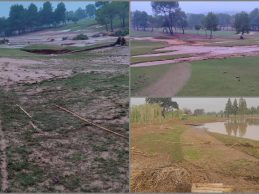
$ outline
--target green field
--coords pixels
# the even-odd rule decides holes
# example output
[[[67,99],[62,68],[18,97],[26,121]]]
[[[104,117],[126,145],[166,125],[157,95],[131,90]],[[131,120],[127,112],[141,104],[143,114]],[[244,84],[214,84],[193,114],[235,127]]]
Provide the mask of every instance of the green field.
[[[157,49],[162,48],[167,46],[167,43],[165,42],[154,42],[142,40],[133,40],[130,42],[131,46],[131,54],[132,56],[137,55],[149,54],[154,53],[158,53],[154,50]]]
[[[238,58],[218,59],[207,60],[201,61],[191,62],[192,68],[192,74],[190,79],[182,90],[178,94],[177,96],[255,96],[259,95],[259,82],[258,63],[259,57],[236,57]],[[155,82],[165,74],[165,72],[174,64],[167,64],[169,65],[164,65],[145,67],[131,67],[131,87],[132,93],[139,91],[142,89]]]
[[[192,75],[190,79],[184,88],[180,92],[177,96],[255,96],[259,95],[259,82],[258,63],[259,57],[239,57],[237,58],[220,59],[206,60],[202,61],[192,62]],[[238,78],[235,77],[240,76],[240,82]]]

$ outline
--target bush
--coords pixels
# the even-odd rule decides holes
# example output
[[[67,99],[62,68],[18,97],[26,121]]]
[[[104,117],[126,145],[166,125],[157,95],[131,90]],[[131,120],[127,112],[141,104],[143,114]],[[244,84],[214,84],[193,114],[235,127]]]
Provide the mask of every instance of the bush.
[[[62,37],[62,41],[67,40],[68,40],[68,37]]]
[[[129,29],[127,28],[125,29],[116,31],[115,34],[115,36],[125,36],[129,34]]]
[[[87,40],[88,38],[88,36],[83,34],[80,34],[76,36],[72,39],[75,40]]]

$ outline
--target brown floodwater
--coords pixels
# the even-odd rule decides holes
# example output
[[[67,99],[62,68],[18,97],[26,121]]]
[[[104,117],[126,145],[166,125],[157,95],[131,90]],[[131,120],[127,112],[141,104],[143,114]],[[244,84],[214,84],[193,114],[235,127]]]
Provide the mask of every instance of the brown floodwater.
[[[259,119],[249,118],[245,118],[241,119],[237,119],[229,120],[225,122],[218,122],[206,123],[198,127],[200,128],[204,128],[210,132],[213,132],[222,134],[236,137],[240,137],[250,139],[259,141]]]

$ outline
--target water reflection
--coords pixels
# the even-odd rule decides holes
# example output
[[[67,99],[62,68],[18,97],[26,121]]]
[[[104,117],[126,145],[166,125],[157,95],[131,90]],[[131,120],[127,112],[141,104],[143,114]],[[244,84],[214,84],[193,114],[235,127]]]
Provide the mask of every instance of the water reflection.
[[[221,122],[209,123],[203,125],[202,127],[205,127],[208,131],[213,132],[219,133],[231,136],[247,138],[257,140],[259,140],[259,119],[257,118],[251,118],[239,117],[235,119],[229,119],[229,120],[225,122]]]

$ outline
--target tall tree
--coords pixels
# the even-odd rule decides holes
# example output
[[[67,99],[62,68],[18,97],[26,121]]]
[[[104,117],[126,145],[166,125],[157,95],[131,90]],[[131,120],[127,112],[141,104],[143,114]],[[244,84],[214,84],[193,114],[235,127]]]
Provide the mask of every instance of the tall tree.
[[[204,23],[204,27],[208,30],[210,31],[210,40],[213,36],[212,35],[212,32],[217,30],[218,22],[217,16],[214,13],[210,12],[205,18]]]
[[[239,108],[238,107],[237,99],[235,99],[233,103],[232,110],[233,114],[236,116],[238,112]]]
[[[240,115],[245,115],[247,112],[247,107],[246,100],[244,98],[240,98],[239,101],[239,110],[238,111]]]
[[[40,18],[42,26],[43,25],[50,25],[54,23],[53,16],[53,11],[52,4],[48,1],[43,4],[43,8],[41,9],[39,15],[40,13]]]
[[[239,13],[235,15],[235,20],[234,24],[236,31],[238,34],[241,33],[240,38],[240,39],[244,39],[243,38],[244,33],[249,33],[250,28],[249,23],[249,17],[247,13],[243,12]]]
[[[35,4],[31,3],[28,8],[26,12],[26,26],[29,28],[33,28],[39,25],[39,15],[37,6]]]
[[[187,17],[184,11],[183,12],[180,8],[176,10],[175,14],[176,22],[177,26],[181,28],[182,29],[182,33],[184,34],[184,30],[186,26],[187,28]]]
[[[151,3],[152,9],[154,13],[158,15],[162,15],[164,16],[166,20],[165,24],[166,24],[168,29],[170,33],[170,34],[174,34],[174,30],[173,29],[174,23],[173,19],[176,9],[179,8],[179,3],[175,1],[169,2],[161,2],[157,1],[156,3],[155,1]]]
[[[66,8],[64,3],[62,2],[58,4],[56,10],[55,8],[54,16],[54,20],[58,25],[61,21],[62,22],[64,23],[66,19]]]
[[[87,17],[92,18],[94,18],[96,13],[96,6],[93,4],[89,4],[87,5],[85,11],[86,9],[86,13]]]
[[[225,113],[228,118],[232,113],[232,103],[230,98],[229,98],[226,104],[225,109]]]

